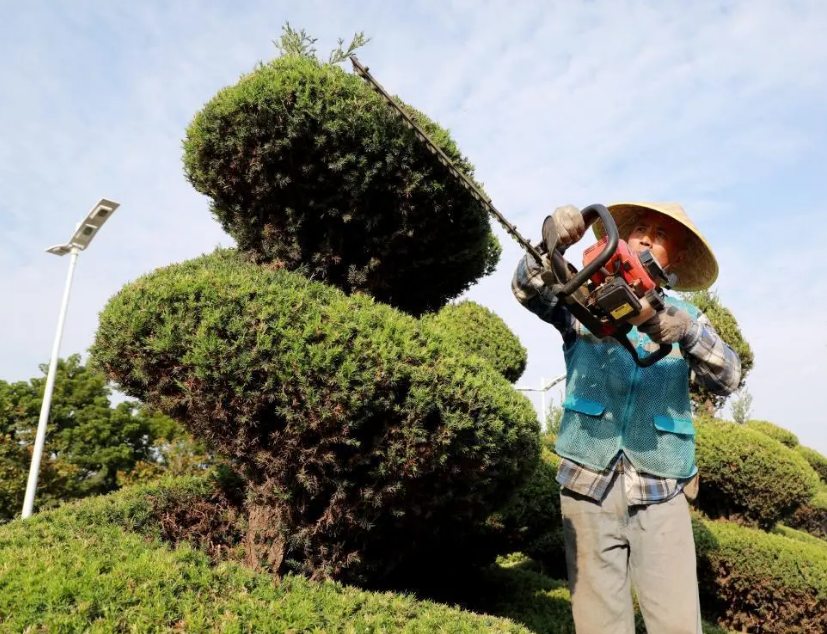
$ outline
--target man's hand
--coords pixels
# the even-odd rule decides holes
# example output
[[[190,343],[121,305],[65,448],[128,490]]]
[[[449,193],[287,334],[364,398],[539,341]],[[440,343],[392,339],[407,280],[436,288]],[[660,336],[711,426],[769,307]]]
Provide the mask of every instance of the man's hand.
[[[586,227],[580,210],[571,204],[557,208],[553,214],[545,219],[542,232],[545,245],[550,254],[555,247],[565,248],[580,240],[586,232]]]
[[[673,306],[668,306],[644,323],[638,326],[638,330],[647,334],[654,342],[670,344],[677,342],[684,338],[693,321],[688,312]]]

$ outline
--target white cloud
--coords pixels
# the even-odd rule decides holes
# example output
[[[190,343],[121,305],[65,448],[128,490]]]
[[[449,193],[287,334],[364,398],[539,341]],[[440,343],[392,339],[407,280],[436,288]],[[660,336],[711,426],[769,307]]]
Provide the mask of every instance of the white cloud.
[[[184,182],[180,142],[193,115],[215,92],[275,53],[272,43],[285,20],[319,38],[320,53],[361,29],[374,39],[358,55],[384,85],[449,128],[499,208],[534,240],[541,220],[554,206],[629,199],[668,199],[683,202],[715,246],[723,263],[718,287],[724,303],[734,311],[756,353],[756,367],[749,381],[756,413],[794,430],[804,442],[827,454],[827,433],[816,396],[825,370],[823,333],[827,314],[824,285],[816,273],[822,263],[818,220],[824,220],[824,207],[804,205],[825,199],[822,178],[806,167],[824,158],[827,50],[822,34],[827,24],[827,4],[822,2],[666,3],[643,1],[537,4],[524,2],[311,3],[144,3],[129,5],[95,2],[48,10],[31,5],[0,10],[0,53],[8,61],[0,77],[5,89],[0,108],[0,213],[6,225],[0,291],[6,307],[0,320],[0,377],[26,379],[48,358],[67,264],[41,251],[64,237],[97,198],[108,195],[124,205],[80,262],[62,352],[84,351],[91,342],[99,309],[123,284],[152,269],[232,242],[209,216],[207,201]],[[505,236],[501,268],[469,294],[502,315],[529,349],[530,365],[522,382],[538,383],[563,371],[558,334],[517,305],[507,283],[521,251]],[[794,200],[805,235],[788,238],[789,206]]]

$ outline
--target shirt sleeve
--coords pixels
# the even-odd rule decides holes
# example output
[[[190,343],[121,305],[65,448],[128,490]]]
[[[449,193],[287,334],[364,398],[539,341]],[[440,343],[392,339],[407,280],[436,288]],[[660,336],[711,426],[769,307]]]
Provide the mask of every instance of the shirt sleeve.
[[[694,379],[696,383],[717,395],[726,396],[738,389],[741,377],[741,365],[739,356],[716,332],[707,316],[701,312],[698,318],[690,327],[681,344],[681,348],[688,363],[694,374]]]
[[[552,324],[561,334],[566,343],[572,342],[576,337],[576,320],[564,304],[552,293],[550,288],[546,286],[540,275],[542,270],[539,264],[527,253],[519,262],[512,278],[512,291],[518,302],[545,322]]]

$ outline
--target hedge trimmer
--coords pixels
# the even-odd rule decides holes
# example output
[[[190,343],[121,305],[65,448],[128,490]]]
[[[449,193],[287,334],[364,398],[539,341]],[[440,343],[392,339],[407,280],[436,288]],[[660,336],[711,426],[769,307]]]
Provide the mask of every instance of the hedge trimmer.
[[[661,310],[664,305],[658,282],[668,287],[672,281],[649,251],[638,254],[630,251],[625,241],[620,239],[613,217],[605,206],[598,204],[590,205],[581,211],[586,227],[598,219],[602,221],[606,230],[606,236],[583,253],[583,269],[579,271],[564,259],[563,255],[556,247],[550,255],[543,244],[534,246],[518,232],[517,227],[509,222],[484,193],[468,176],[458,169],[445,153],[379,83],[359,61],[355,55],[349,55],[355,72],[371,86],[396,112],[456,181],[460,183],[502,226],[542,268],[542,278],[553,294],[565,302],[570,312],[594,335],[600,338],[612,337],[628,350],[638,366],[647,367],[666,356],[673,347],[669,344],[661,344],[658,350],[643,357],[638,356],[636,349],[627,336],[633,326],[628,320],[640,314],[642,306],[640,300],[645,297],[655,310]]]

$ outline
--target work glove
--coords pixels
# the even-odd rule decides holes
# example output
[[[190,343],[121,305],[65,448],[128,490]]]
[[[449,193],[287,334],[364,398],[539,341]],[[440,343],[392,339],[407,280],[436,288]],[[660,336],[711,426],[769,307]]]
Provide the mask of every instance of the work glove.
[[[543,224],[542,234],[544,243],[548,252],[551,253],[556,247],[565,248],[580,240],[586,232],[586,227],[580,210],[571,204],[557,208],[552,215],[546,217]]]
[[[671,306],[667,307],[645,322],[638,326],[638,331],[646,333],[655,343],[670,344],[681,341],[686,335],[693,322],[692,317],[684,310]]]

